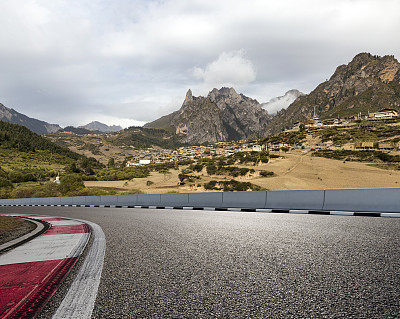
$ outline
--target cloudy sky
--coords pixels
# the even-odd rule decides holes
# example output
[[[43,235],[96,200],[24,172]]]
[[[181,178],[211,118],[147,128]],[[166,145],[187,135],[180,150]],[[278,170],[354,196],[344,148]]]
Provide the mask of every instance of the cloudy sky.
[[[62,125],[82,125],[94,120],[126,126],[143,124],[180,108],[189,87],[195,96],[206,95],[213,87],[232,86],[239,92],[263,102],[283,94],[290,89],[298,89],[307,93],[331,76],[338,65],[348,63],[357,53],[366,52],[376,55],[393,55],[399,60],[400,0],[392,0],[163,0],[0,0],[0,103],[32,117]]]

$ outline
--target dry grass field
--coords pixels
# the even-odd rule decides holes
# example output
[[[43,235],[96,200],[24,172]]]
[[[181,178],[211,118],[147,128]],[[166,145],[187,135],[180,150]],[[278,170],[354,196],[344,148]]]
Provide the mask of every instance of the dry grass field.
[[[281,154],[283,158],[271,159],[269,163],[257,166],[244,166],[257,170],[266,170],[274,172],[276,176],[270,177],[260,177],[258,173],[253,176],[237,177],[236,180],[250,182],[269,190],[321,189],[342,188],[364,188],[387,187],[400,187],[400,171],[386,170],[370,166],[366,163],[356,162],[345,162],[337,160],[315,157],[299,152]],[[153,171],[150,176],[146,178],[141,178],[130,181],[91,181],[85,182],[86,187],[94,187],[106,189],[126,190],[139,189],[144,193],[193,192],[205,191],[203,187],[190,186],[186,185],[182,186],[178,186],[178,177],[179,171],[171,169],[170,174],[164,175]],[[199,175],[202,175],[198,183],[202,185],[211,180],[229,180],[233,178],[229,176],[208,176],[204,171]],[[154,182],[149,187],[147,181]]]

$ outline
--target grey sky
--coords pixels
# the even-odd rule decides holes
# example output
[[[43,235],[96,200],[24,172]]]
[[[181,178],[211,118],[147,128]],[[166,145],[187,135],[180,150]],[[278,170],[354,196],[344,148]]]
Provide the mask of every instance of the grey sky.
[[[158,0],[20,0],[12,1],[0,0],[0,73],[0,102],[29,116],[64,126],[85,124],[93,120],[128,126],[150,121],[177,109],[181,106],[187,90],[191,88],[194,95],[206,95],[213,87],[232,86],[239,92],[263,102],[273,97],[283,95],[288,89],[298,89],[307,93],[330,76],[338,65],[347,63],[359,52],[400,57],[400,41],[398,41],[400,0],[283,0],[279,1],[259,0]]]

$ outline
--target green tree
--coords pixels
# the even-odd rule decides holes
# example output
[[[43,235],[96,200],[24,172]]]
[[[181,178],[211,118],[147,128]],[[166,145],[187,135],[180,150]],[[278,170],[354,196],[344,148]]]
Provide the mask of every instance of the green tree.
[[[216,173],[217,172],[217,168],[214,163],[211,163],[206,166],[206,170],[208,175],[212,175]]]
[[[114,168],[115,166],[115,162],[114,158],[110,158],[108,162],[108,167],[110,168]]]
[[[82,178],[79,174],[68,174],[61,178],[60,185],[60,190],[63,195],[65,195],[81,189],[85,188]]]

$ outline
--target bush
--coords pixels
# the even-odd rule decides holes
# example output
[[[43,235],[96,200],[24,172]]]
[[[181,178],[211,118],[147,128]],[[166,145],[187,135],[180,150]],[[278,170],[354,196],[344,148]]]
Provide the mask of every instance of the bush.
[[[13,188],[13,185],[11,181],[3,177],[0,177],[0,188]]]
[[[85,188],[82,178],[79,174],[69,174],[61,178],[60,185],[60,190],[63,195],[66,195],[71,193],[82,189]]]
[[[214,175],[217,171],[217,166],[216,168],[215,164],[211,163],[206,166],[206,170],[208,175]]]
[[[267,177],[276,175],[273,173],[275,172],[270,171],[269,171],[264,170],[260,171],[260,176]]]

